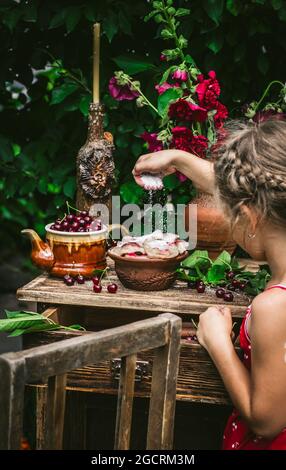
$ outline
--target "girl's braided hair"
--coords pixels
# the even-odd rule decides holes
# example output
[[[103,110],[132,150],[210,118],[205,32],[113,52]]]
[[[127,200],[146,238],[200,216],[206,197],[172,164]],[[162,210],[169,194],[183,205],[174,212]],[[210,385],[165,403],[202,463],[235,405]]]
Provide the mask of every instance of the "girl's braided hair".
[[[226,129],[226,137],[217,151],[214,165],[216,182],[222,202],[230,209],[233,221],[236,221],[240,214],[240,207],[244,204],[254,208],[264,217],[280,225],[286,224],[286,121],[268,120],[258,124],[238,122],[230,123]]]

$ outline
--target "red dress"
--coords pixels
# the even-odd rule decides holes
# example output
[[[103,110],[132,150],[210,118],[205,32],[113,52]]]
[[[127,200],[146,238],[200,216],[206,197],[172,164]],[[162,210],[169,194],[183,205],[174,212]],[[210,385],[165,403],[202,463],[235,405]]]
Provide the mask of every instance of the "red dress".
[[[286,428],[281,431],[274,439],[268,440],[255,436],[237,410],[234,410],[228,420],[223,437],[223,450],[286,450]],[[250,370],[251,366],[251,348],[250,339],[247,330],[247,326],[251,312],[251,306],[249,306],[247,310],[246,315],[242,323],[240,330],[240,345],[244,353],[243,358],[244,365]],[[278,288],[286,290],[286,285],[276,285],[267,289]]]

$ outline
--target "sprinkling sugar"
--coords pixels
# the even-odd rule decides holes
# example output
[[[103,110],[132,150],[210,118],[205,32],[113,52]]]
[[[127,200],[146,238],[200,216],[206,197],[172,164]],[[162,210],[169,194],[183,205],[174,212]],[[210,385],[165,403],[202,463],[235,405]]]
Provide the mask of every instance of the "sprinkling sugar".
[[[147,190],[158,190],[163,188],[163,183],[162,179],[160,175],[155,175],[149,174],[145,173],[147,174],[142,174],[140,177],[144,187]]]

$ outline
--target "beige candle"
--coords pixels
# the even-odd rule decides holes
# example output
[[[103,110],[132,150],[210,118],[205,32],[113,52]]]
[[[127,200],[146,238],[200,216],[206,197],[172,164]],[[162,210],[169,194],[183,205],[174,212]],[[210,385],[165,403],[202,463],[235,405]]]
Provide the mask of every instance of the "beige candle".
[[[100,25],[99,23],[95,23],[93,27],[93,102],[95,103],[99,103],[100,99],[99,98],[99,71],[100,49]]]

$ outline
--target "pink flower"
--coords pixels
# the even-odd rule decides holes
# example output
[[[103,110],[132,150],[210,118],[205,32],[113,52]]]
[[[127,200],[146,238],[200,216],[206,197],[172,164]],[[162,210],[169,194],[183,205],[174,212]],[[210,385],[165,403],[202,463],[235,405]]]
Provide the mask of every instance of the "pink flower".
[[[187,81],[188,79],[188,75],[187,71],[178,69],[173,72],[172,77],[173,79],[177,79],[183,81]]]
[[[228,111],[226,107],[226,106],[219,102],[218,101],[216,107],[217,111],[216,114],[214,115],[214,119],[215,127],[217,128],[221,128],[223,125],[226,118],[227,120],[228,115]]]
[[[184,99],[181,98],[176,101],[170,105],[169,110],[169,117],[178,121],[195,121],[202,122],[206,120],[207,116],[207,111],[203,108]]]
[[[157,138],[157,134],[155,133],[150,133],[146,131],[140,136],[148,145],[148,150],[151,152],[155,152],[159,151],[163,149],[163,143]]]
[[[160,57],[160,61],[164,61],[163,62],[167,60],[165,55],[163,54],[161,54]]]
[[[198,100],[200,105],[204,107],[208,110],[215,109],[217,104],[220,93],[220,86],[216,78],[216,74],[213,70],[208,73],[209,79],[204,79],[204,76],[201,74],[197,77],[198,83],[196,87],[196,92],[198,96]]]
[[[136,91],[131,89],[130,85],[126,84],[127,85],[119,85],[117,81],[116,77],[112,77],[109,82],[109,90],[110,94],[115,100],[119,101],[128,100],[132,100],[136,99],[139,95],[140,94]]]
[[[180,172],[178,171],[176,171],[176,175],[180,182],[182,182],[182,183],[186,181],[187,179],[187,177]]]
[[[158,92],[159,96],[160,95],[166,91],[167,89],[172,88],[173,88],[173,85],[171,85],[166,82],[162,83],[161,85],[159,84],[156,85],[155,88]]]

